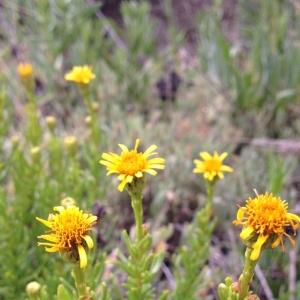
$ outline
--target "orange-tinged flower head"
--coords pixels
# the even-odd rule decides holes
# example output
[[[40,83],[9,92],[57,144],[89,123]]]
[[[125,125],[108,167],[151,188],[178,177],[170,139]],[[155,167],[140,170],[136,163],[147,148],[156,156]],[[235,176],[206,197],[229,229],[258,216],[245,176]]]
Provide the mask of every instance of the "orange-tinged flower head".
[[[27,77],[32,76],[33,72],[33,68],[31,64],[27,63],[19,63],[18,66],[18,71],[19,75],[22,79],[22,77]]]
[[[37,236],[52,243],[38,243],[38,246],[46,246],[45,250],[48,252],[54,252],[62,250],[73,251],[78,251],[80,263],[80,268],[84,268],[87,264],[86,248],[91,249],[93,246],[93,240],[88,234],[94,224],[96,224],[97,216],[87,213],[82,213],[84,212],[75,206],[64,207],[60,206],[52,208],[59,213],[57,214],[49,214],[48,220],[44,220],[36,217],[36,219],[51,229],[45,232],[51,234]]]
[[[122,152],[120,156],[114,153],[102,153],[102,158],[106,160],[100,160],[100,164],[106,165],[108,171],[107,176],[113,173],[119,174],[118,179],[122,181],[118,188],[119,192],[123,190],[127,183],[131,183],[134,178],[142,178],[144,173],[146,172],[154,176],[158,173],[153,169],[164,169],[165,167],[163,164],[165,160],[162,158],[155,158],[148,160],[146,159],[150,156],[158,154],[155,152],[153,152],[158,146],[153,145],[148,148],[144,153],[139,153],[137,150],[139,143],[140,139],[136,139],[134,150],[129,151],[127,147],[122,144],[118,144],[122,150]]]
[[[233,221],[233,224],[238,225],[243,225],[243,229],[240,235],[241,239],[245,241],[245,242],[250,241],[250,245],[253,249],[250,258],[252,260],[257,260],[259,257],[262,249],[267,248],[269,244],[273,249],[281,243],[282,248],[282,252],[284,249],[283,236],[286,236],[292,244],[293,248],[295,247],[295,242],[286,232],[286,227],[290,226],[293,230],[296,236],[296,230],[299,226],[300,218],[296,215],[288,212],[288,205],[285,200],[281,200],[281,197],[275,198],[271,192],[271,194],[265,193],[265,195],[258,195],[255,189],[256,198],[254,199],[249,198],[246,202],[246,207],[240,207],[237,213],[237,220]]]
[[[199,154],[203,161],[202,161],[195,159],[194,162],[196,164],[196,168],[192,171],[195,173],[204,173],[204,178],[210,181],[212,181],[216,178],[224,179],[223,171],[229,172],[233,172],[233,170],[230,166],[223,165],[222,161],[225,159],[228,154],[225,152],[223,153],[219,156],[217,152],[215,151],[213,156],[206,152],[200,152]]]
[[[95,74],[92,73],[92,67],[90,66],[84,65],[83,67],[79,66],[74,66],[72,70],[72,71],[65,75],[65,80],[69,81],[73,81],[77,83],[80,83],[87,84],[96,77]]]

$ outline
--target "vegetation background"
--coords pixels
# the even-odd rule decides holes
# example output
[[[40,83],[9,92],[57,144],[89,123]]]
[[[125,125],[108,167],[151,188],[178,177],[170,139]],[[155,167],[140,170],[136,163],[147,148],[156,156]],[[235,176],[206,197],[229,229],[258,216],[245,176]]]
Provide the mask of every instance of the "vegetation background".
[[[0,182],[0,299],[26,299],[25,287],[28,282],[35,280],[46,286],[50,299],[54,299],[58,284],[62,282],[72,292],[73,282],[68,268],[58,255],[50,255],[37,246],[37,236],[43,233],[44,228],[35,220],[36,215],[44,219],[65,196],[76,199],[78,206],[97,215],[100,221],[93,235],[98,244],[90,253],[87,273],[91,286],[96,292],[103,280],[112,288],[112,299],[118,299],[122,293],[116,286],[124,281],[124,274],[104,262],[106,256],[115,260],[117,248],[125,248],[120,232],[124,229],[130,232],[134,221],[128,196],[117,192],[116,182],[106,177],[105,168],[98,163],[103,152],[116,151],[119,143],[132,147],[136,138],[140,138],[143,151],[152,144],[158,145],[159,156],[166,159],[166,169],[154,178],[148,178],[143,201],[145,218],[153,236],[153,250],[166,249],[166,255],[160,273],[155,282],[157,290],[174,289],[177,281],[172,274],[176,270],[179,277],[189,273],[177,262],[184,245],[188,246],[187,229],[198,209],[204,206],[206,198],[204,179],[192,173],[194,162],[200,151],[230,152],[225,164],[234,168],[234,172],[217,183],[214,200],[214,213],[217,223],[210,238],[209,257],[201,261],[202,283],[195,287],[197,299],[217,299],[216,287],[229,275],[237,280],[242,268],[244,247],[239,238],[240,229],[233,227],[232,222],[236,217],[237,204],[242,205],[248,197],[253,197],[254,187],[260,193],[268,191],[287,200],[291,211],[300,215],[299,120],[300,44],[300,2],[296,0],[250,1],[242,0],[190,1],[105,1],[59,0],[53,1],[15,0],[11,1],[1,0],[0,5]],[[283,254],[280,249],[265,252],[260,261],[252,287],[262,299],[296,299],[300,292],[299,255],[299,236],[296,236],[297,248],[292,252],[288,246]],[[101,142],[97,144],[90,133],[87,110],[75,85],[64,80],[64,76],[74,65],[92,65],[97,78],[90,84],[101,135]],[[17,66],[21,61],[33,64],[36,87],[35,91],[42,135],[35,145],[28,137],[28,99],[18,77]],[[78,149],[73,156],[65,146],[64,139],[68,136],[77,136]],[[56,118],[55,130],[51,130],[45,120],[50,115]]]

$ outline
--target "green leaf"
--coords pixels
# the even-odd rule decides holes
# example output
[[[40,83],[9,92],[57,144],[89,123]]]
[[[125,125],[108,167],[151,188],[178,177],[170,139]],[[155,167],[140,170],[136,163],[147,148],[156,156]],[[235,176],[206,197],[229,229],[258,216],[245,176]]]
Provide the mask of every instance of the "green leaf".
[[[165,252],[164,251],[160,251],[159,253],[155,255],[154,259],[150,268],[151,275],[152,274],[154,275],[156,273],[157,273],[161,266],[165,256]]]
[[[62,284],[61,283],[58,287],[57,294],[58,300],[72,300],[72,298],[68,293]]]

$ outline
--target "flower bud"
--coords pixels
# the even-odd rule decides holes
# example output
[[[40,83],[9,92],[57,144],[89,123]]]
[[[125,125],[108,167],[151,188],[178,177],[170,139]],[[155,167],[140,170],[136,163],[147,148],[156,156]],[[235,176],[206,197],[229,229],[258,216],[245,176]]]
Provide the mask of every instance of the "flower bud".
[[[71,156],[75,156],[77,152],[78,148],[78,142],[76,137],[74,136],[67,136],[64,141],[65,147],[67,151],[67,153]]]
[[[65,207],[65,208],[69,206],[73,206],[76,205],[76,201],[72,198],[70,197],[68,197],[61,200],[61,205]]]
[[[10,140],[14,149],[15,148],[19,145],[20,140],[18,136],[14,135],[16,136],[12,136],[10,139]]]
[[[33,75],[33,66],[27,63],[20,63],[18,66],[18,71],[21,82],[28,92],[33,92],[35,87],[35,83]]]
[[[231,285],[231,291],[237,293],[239,293],[239,282],[233,282]]]
[[[40,163],[41,155],[41,148],[39,146],[35,146],[37,147],[33,147],[30,151],[30,155],[31,155],[32,162],[37,164]]]
[[[98,111],[100,106],[99,103],[95,102],[92,102],[91,106],[93,110],[93,111],[97,112]]]
[[[56,125],[56,121],[55,117],[51,116],[47,116],[45,119],[48,129],[52,132],[50,133],[54,133],[54,132]]]
[[[36,298],[39,294],[41,289],[41,285],[37,282],[35,281],[33,281],[29,283],[26,286],[26,292],[29,297],[31,297]]]
[[[91,116],[86,116],[85,119],[85,123],[88,127],[89,125],[90,127],[92,120]]]
[[[143,236],[146,236],[149,232],[149,226],[145,224],[142,225]]]

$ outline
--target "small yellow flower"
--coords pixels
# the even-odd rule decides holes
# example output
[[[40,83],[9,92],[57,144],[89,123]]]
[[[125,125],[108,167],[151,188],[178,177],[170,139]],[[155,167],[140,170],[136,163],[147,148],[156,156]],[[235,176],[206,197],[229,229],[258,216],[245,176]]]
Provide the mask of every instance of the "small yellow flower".
[[[19,75],[22,79],[22,77],[27,77],[32,76],[33,72],[33,68],[31,64],[27,63],[22,63],[18,64],[18,71]]]
[[[222,162],[228,154],[227,153],[223,153],[219,156],[217,152],[215,151],[213,156],[206,152],[201,152],[199,153],[200,157],[202,157],[204,161],[202,161],[195,159],[194,162],[196,164],[196,168],[192,171],[195,173],[204,173],[204,178],[210,181],[214,180],[217,175],[220,179],[224,179],[223,171],[229,172],[233,172],[233,169],[230,167],[222,164]]]
[[[282,252],[284,250],[283,236],[286,236],[292,244],[293,248],[295,247],[295,242],[286,232],[286,227],[289,226],[294,230],[294,237],[296,234],[296,230],[299,226],[300,219],[297,215],[287,212],[288,205],[284,199],[274,197],[272,193],[269,195],[266,191],[265,195],[258,195],[255,189],[256,198],[254,199],[249,198],[246,202],[246,207],[240,207],[237,213],[237,220],[233,221],[233,224],[238,225],[243,225],[243,229],[240,235],[241,239],[245,241],[250,239],[253,250],[250,257],[251,260],[256,260],[259,258],[262,246],[267,247],[270,243],[271,248],[275,248],[280,243],[282,247]]]
[[[27,63],[20,63],[18,66],[18,71],[20,79],[21,82],[27,91],[28,92],[33,93],[35,88],[35,82],[33,74],[33,66]]]
[[[72,71],[65,75],[65,80],[69,81],[73,81],[77,83],[80,83],[87,84],[96,77],[95,74],[92,73],[92,67],[90,66],[84,65],[83,67],[79,66],[74,66],[72,70]]]
[[[129,151],[127,147],[122,144],[118,144],[122,150],[122,152],[120,156],[114,153],[102,153],[102,158],[106,160],[100,160],[100,164],[106,165],[108,171],[107,176],[113,173],[121,174],[117,178],[122,181],[118,188],[119,191],[122,191],[127,183],[131,183],[135,176],[137,178],[142,178],[144,171],[154,176],[158,173],[154,169],[164,169],[165,167],[163,164],[165,160],[162,158],[154,158],[147,161],[147,159],[149,156],[157,154],[156,152],[152,152],[158,147],[153,145],[148,148],[144,153],[138,153],[137,150],[139,143],[140,139],[136,139],[134,150]]]
[[[46,246],[45,250],[48,252],[54,252],[63,250],[72,251],[78,251],[80,262],[80,268],[84,268],[87,264],[86,247],[90,249],[93,247],[93,240],[88,234],[94,224],[96,223],[97,217],[79,210],[79,208],[75,206],[70,206],[65,208],[62,206],[53,207],[54,211],[60,212],[57,214],[49,214],[48,220],[44,220],[36,217],[36,219],[51,229],[45,232],[50,234],[38,236],[38,238],[42,238],[52,243],[38,243],[38,246]]]

